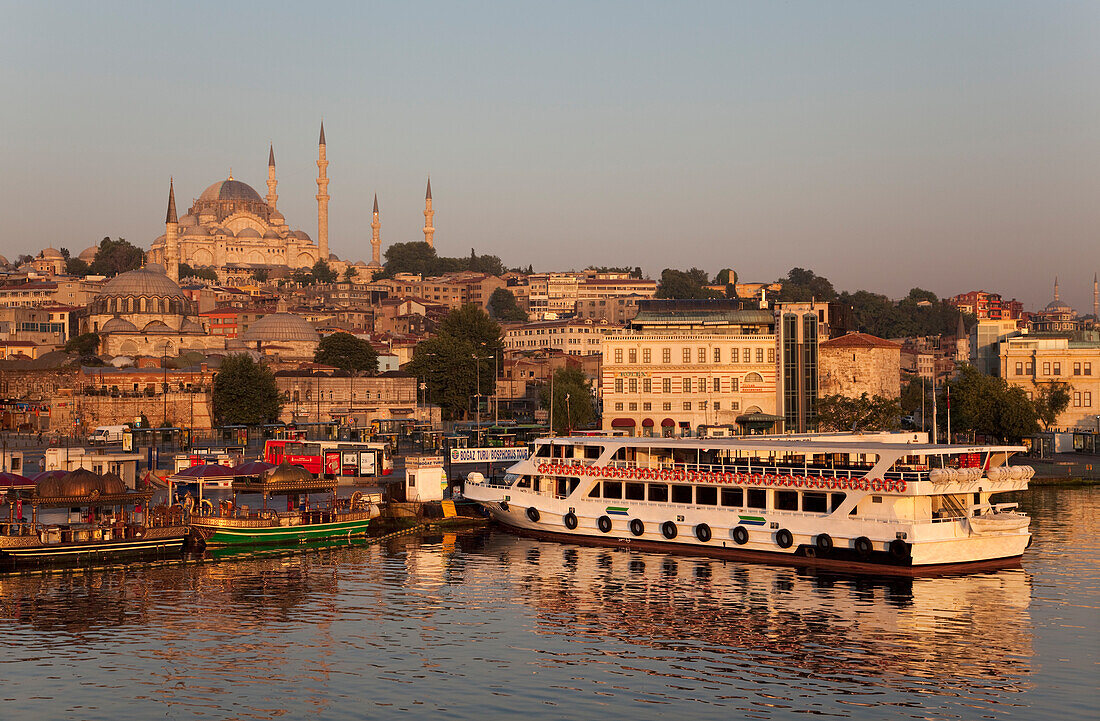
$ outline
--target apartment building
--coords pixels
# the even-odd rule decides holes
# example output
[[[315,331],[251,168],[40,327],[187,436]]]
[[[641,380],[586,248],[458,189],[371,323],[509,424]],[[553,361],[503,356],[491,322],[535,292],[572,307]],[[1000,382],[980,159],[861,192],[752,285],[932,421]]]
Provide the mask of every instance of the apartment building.
[[[999,344],[1000,376],[1010,384],[1022,388],[1032,399],[1043,383],[1062,382],[1070,386],[1070,404],[1054,423],[1056,428],[1097,430],[1100,419],[1100,336],[1095,332],[1081,332],[1068,337],[1021,336],[1004,339]]]

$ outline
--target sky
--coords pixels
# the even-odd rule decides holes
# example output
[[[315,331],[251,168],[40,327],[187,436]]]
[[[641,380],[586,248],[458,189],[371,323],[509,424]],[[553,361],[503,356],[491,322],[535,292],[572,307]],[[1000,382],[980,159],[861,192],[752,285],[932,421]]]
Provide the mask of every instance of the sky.
[[[384,244],[422,239],[424,180],[432,178],[436,248],[441,255],[496,254],[508,265],[561,271],[596,265],[639,265],[654,278],[666,267],[734,268],[742,280],[775,280],[797,265],[824,275],[839,289],[867,289],[899,298],[918,286],[943,296],[983,288],[1037,307],[1051,300],[1054,275],[1060,276],[1062,299],[1090,313],[1100,214],[1100,2],[731,2],[57,3],[0,1],[0,253],[8,257],[50,246],[79,251],[109,234],[146,247],[162,233],[168,181],[173,176],[181,214],[205,187],[231,174],[265,194],[268,143],[275,144],[281,208],[289,224],[316,237],[316,146],[319,122],[325,120],[330,182],[330,247],[341,259],[370,259],[369,211],[378,193]]]

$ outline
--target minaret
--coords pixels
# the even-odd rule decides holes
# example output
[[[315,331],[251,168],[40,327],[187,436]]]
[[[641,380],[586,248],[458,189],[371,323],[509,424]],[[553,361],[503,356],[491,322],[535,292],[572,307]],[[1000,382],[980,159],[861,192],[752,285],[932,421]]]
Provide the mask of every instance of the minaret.
[[[328,183],[327,172],[326,146],[324,128],[322,120],[320,131],[319,142],[319,152],[317,164],[319,173],[317,179],[318,193],[316,197],[318,204],[318,237],[319,259],[328,262],[329,258],[328,231],[328,206],[329,196],[327,192]]]
[[[1100,282],[1098,282],[1098,276],[1094,273],[1093,305],[1094,323],[1100,323]]]
[[[174,179],[170,179],[170,188],[166,218],[165,270],[169,278],[176,282],[179,282],[179,261],[178,221],[174,195]]]
[[[273,144],[269,148],[268,179],[267,178],[268,193],[265,199],[271,210],[275,210],[278,197],[276,190],[277,186],[275,161],[273,150]]]
[[[434,212],[432,208],[432,198],[430,182],[430,176],[427,182],[427,186],[425,202],[425,209],[423,213],[425,217],[425,225],[423,229],[425,241],[429,246],[434,248],[434,241],[433,243],[434,231],[433,222]]]
[[[372,230],[372,261],[370,265],[373,267],[381,267],[380,258],[380,247],[381,249],[379,210],[378,203],[377,194],[375,194],[371,226]]]
[[[1055,278],[1054,289],[1054,296],[1053,301],[1060,301],[1059,284],[1058,277],[1057,274]]]

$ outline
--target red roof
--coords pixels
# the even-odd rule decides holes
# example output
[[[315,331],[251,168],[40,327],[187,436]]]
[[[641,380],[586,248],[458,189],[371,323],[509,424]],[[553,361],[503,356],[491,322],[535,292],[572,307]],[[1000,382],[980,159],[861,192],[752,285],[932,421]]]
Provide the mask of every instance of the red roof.
[[[842,336],[819,343],[820,347],[829,348],[870,348],[901,349],[900,345],[891,341],[868,334],[856,332],[852,332]]]

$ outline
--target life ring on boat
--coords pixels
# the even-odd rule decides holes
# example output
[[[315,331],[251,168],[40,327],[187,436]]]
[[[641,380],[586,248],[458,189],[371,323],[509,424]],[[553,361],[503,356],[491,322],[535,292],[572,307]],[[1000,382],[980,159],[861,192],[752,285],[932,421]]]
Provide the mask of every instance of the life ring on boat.
[[[565,527],[569,530],[575,530],[579,524],[577,516],[573,512],[569,512],[563,516],[563,523]]]
[[[749,533],[745,527],[740,525],[734,527],[731,532],[733,540],[739,545],[743,545],[749,541]]]
[[[643,535],[644,531],[644,523],[639,519],[632,519],[629,524],[629,528],[631,532],[634,536],[639,536]]]
[[[597,520],[597,526],[600,531],[604,533],[609,533],[612,529],[612,521],[608,516],[604,515],[605,516],[600,516]]]
[[[538,523],[540,520],[540,513],[537,508],[533,507],[528,507],[526,511],[527,517],[533,522]]]
[[[902,540],[895,537],[888,546],[891,557],[897,560],[904,560],[909,558],[911,552],[909,544]]]
[[[544,474],[548,472],[548,468],[547,464],[540,464],[537,469],[540,474]]]
[[[827,553],[833,550],[834,544],[830,535],[826,533],[821,533],[816,536],[815,543],[816,550],[821,553]]]
[[[883,489],[883,481],[877,478],[870,481],[870,489],[874,492],[881,492]]]
[[[907,482],[903,479],[901,479],[896,482],[895,488],[898,493],[905,493],[907,486]]]
[[[785,549],[790,547],[793,543],[793,536],[789,530],[785,529],[779,529],[775,535],[775,541],[779,547]]]
[[[710,527],[705,523],[700,523],[695,528],[695,533],[696,537],[700,542],[705,543],[711,541],[712,533]]]
[[[737,485],[743,485],[745,481],[744,474],[739,473],[735,473],[731,475],[733,475],[734,483]]]
[[[858,555],[865,558],[869,556],[873,550],[873,545],[870,539],[864,536],[862,537],[858,537],[854,542],[854,547]]]
[[[661,529],[662,534],[665,538],[670,540],[676,538],[678,531],[676,524],[670,521],[667,521],[662,524]]]

